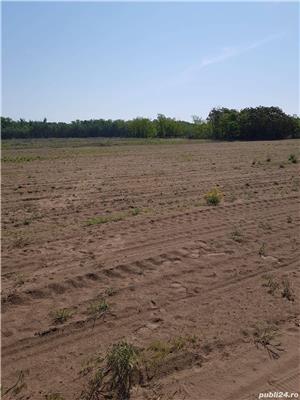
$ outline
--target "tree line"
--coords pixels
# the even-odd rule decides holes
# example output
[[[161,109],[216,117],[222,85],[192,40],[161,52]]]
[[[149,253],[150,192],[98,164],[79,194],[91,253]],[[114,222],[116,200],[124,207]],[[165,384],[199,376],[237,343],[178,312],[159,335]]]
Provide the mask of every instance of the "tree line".
[[[156,119],[152,120],[140,117],[130,120],[107,120],[103,119],[77,120],[69,123],[61,122],[35,121],[21,119],[16,121],[6,117],[1,117],[1,125],[2,139],[50,138],[73,138],[96,137],[160,138],[180,138],[226,140],[268,140],[300,137],[300,118],[296,116],[291,116],[285,113],[278,107],[266,107],[261,106],[254,108],[245,108],[239,111],[234,109],[224,108],[213,108],[205,120],[193,115],[193,122],[182,121],[167,117],[162,114],[158,114]]]

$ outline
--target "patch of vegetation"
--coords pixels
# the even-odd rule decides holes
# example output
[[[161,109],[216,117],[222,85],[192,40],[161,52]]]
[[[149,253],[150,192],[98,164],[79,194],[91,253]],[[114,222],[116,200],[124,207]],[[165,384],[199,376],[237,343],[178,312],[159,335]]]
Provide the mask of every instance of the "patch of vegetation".
[[[143,212],[148,212],[148,210],[143,210],[137,207],[134,207],[127,211],[102,216],[98,216],[87,220],[86,223],[87,226],[102,224],[108,223],[111,222],[117,222],[125,219],[128,217],[132,216],[136,216],[142,213]]]
[[[55,324],[62,324],[72,317],[73,313],[70,309],[64,308],[56,310],[51,314],[51,315]]]
[[[167,341],[155,341],[150,344],[147,350],[151,352],[152,354],[152,358],[154,359],[161,360],[168,356],[169,354],[182,349],[184,346],[186,342],[184,338],[180,337]]]
[[[141,357],[142,363],[145,367],[148,376],[157,373],[161,367],[165,364],[168,358],[173,354],[184,350],[190,345],[194,345],[197,341],[196,336],[180,336],[167,341],[157,340],[153,342],[145,349],[141,353]]]
[[[279,352],[284,351],[281,347],[281,343],[274,343],[274,341],[278,335],[277,328],[273,326],[269,325],[259,325],[257,326],[256,326],[253,332],[253,341],[258,349],[260,345],[261,346],[267,350],[270,357],[273,358],[277,359],[280,357]]]
[[[103,224],[111,222],[116,222],[125,219],[127,215],[126,213],[119,213],[117,214],[111,214],[111,215],[95,217],[88,220],[87,219],[86,225],[90,226],[93,225]]]
[[[19,163],[30,162],[44,159],[40,156],[30,155],[23,155],[21,156],[4,156],[1,161],[5,163]]]
[[[294,301],[295,299],[294,290],[293,290],[289,281],[286,277],[282,282],[283,287],[282,292],[282,297],[287,299],[289,301]]]
[[[212,189],[204,196],[204,197],[208,205],[212,205],[215,206],[219,204],[223,197],[223,193],[217,188],[216,187]]]
[[[294,163],[294,164],[298,163],[298,161],[297,156],[293,153],[292,152],[289,156],[288,160],[290,163]]]
[[[129,399],[132,386],[139,382],[143,382],[153,378],[149,374],[149,369],[156,370],[163,366],[167,361],[169,356],[174,353],[185,350],[189,344],[193,346],[198,342],[196,336],[187,336],[185,337],[178,337],[168,341],[154,341],[147,348],[139,349],[125,341],[118,342],[111,347],[104,358],[97,358],[88,362],[84,367],[83,371],[88,373],[94,370],[94,374],[90,380],[87,389],[81,395],[81,400],[97,400],[102,399],[125,400]]]

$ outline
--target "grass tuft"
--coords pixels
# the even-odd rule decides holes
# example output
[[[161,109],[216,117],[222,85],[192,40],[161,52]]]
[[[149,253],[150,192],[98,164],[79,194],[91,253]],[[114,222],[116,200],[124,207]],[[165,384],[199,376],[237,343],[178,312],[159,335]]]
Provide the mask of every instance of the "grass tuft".
[[[132,375],[137,363],[138,355],[137,351],[134,346],[123,341],[118,343],[114,345],[110,351],[107,356],[107,366],[110,370],[112,375],[112,387],[115,391],[120,399],[125,399],[129,398],[132,381]]]
[[[261,346],[267,350],[270,357],[276,359],[280,358],[279,352],[284,350],[281,347],[281,343],[273,343],[276,338],[278,334],[277,329],[272,326],[268,325],[266,326],[256,326],[253,332],[253,341],[258,349],[260,345]]]
[[[52,314],[53,320],[55,324],[61,324],[65,322],[72,317],[73,313],[71,310],[64,308],[56,310]]]
[[[90,304],[87,311],[88,313],[94,321],[99,318],[105,315],[109,310],[109,306],[105,299],[103,299],[101,300]]]
[[[132,345],[125,341],[121,341],[113,345],[112,348],[108,351],[104,360],[104,365],[98,369],[90,381],[88,390],[80,397],[85,400],[97,400],[103,398],[108,398],[118,400],[126,400],[130,398],[130,393],[133,382],[133,376],[137,368],[139,351]]]

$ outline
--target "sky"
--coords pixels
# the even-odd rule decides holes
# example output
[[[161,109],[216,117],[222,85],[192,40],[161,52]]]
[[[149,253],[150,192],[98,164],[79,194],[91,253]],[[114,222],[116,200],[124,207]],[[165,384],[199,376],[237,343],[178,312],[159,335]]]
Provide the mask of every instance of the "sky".
[[[101,2],[12,2],[2,2],[2,115],[16,119],[23,118],[28,120],[69,121],[80,119],[130,119],[139,116],[155,118],[158,112],[177,119],[191,120],[193,114],[205,118],[213,107],[241,108],[259,106],[278,106],[290,114],[299,114],[299,3],[261,2],[194,2],[190,3],[138,2],[107,3]]]

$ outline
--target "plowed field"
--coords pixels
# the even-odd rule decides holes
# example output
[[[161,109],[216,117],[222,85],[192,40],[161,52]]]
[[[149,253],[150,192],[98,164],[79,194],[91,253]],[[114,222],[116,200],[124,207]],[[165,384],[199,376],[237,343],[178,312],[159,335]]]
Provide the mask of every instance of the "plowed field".
[[[123,340],[151,354],[151,372],[140,381],[136,381],[131,391],[131,399],[218,400],[259,399],[259,393],[281,391],[291,393],[299,391],[299,281],[299,164],[287,161],[292,152],[299,156],[299,141],[230,143],[188,142],[152,144],[113,142],[112,146],[100,146],[98,141],[75,141],[71,140],[4,144],[2,170],[2,379],[4,398],[19,399],[77,399],[85,389],[96,367],[96,358],[104,355],[113,344]],[[218,206],[207,205],[203,196],[215,186],[225,195]]]

